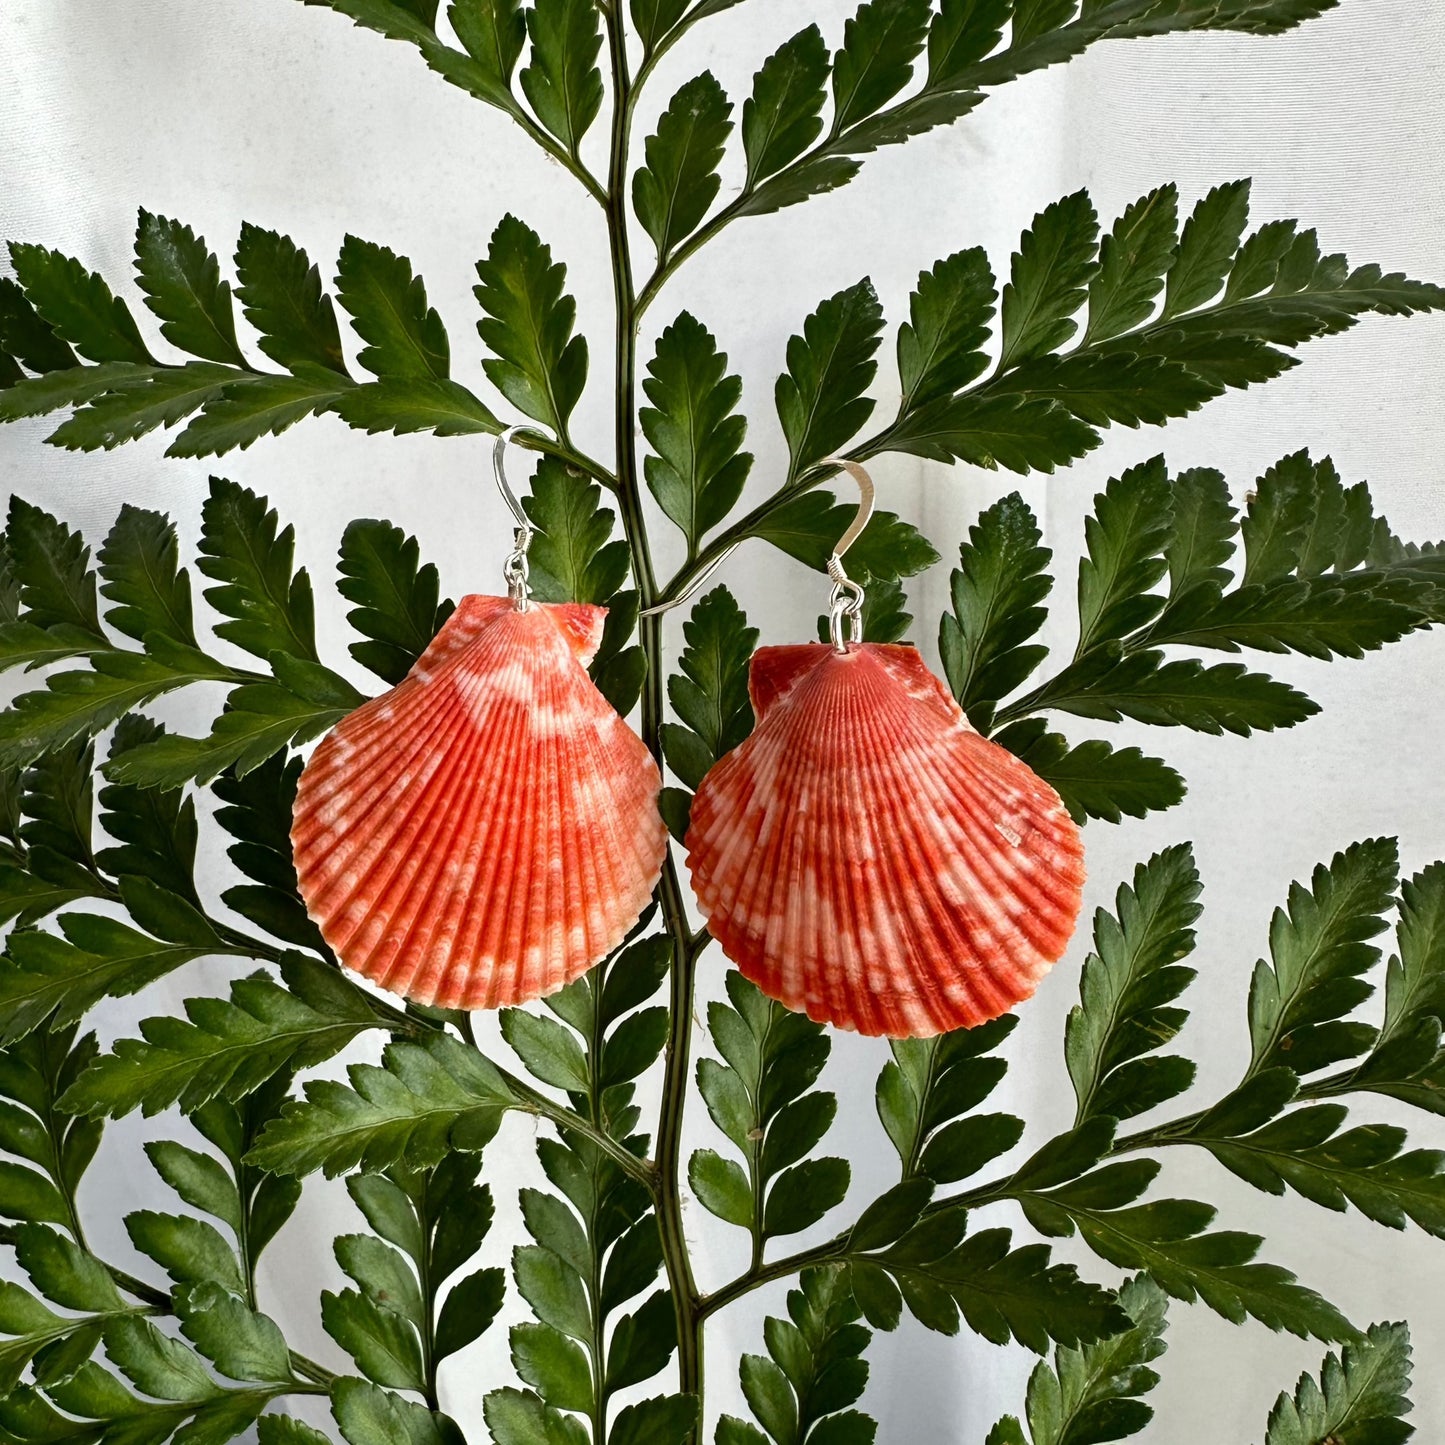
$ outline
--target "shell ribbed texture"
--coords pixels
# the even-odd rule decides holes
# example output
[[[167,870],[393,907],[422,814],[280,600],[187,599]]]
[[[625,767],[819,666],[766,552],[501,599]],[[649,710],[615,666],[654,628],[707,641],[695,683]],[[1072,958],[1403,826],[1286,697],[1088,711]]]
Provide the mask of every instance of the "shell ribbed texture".
[[[667,837],[657,810],[660,772],[642,742],[593,685],[584,668],[598,646],[605,609],[577,604],[533,604],[519,613],[508,598],[467,596],[401,684],[347,716],[317,747],[299,782],[291,833],[301,894],[330,946],[346,966],[415,1002],[467,1009],[500,1007],[547,995],[579,976],[619,944],[646,905],[660,872]]]
[[[710,771],[693,799],[687,860],[698,901],[724,951],[765,994],[819,1021],[873,1035],[922,1037],[992,1019],[1028,997],[1068,944],[1079,915],[1084,869],[1080,834],[1055,791],[1008,751],[980,736],[913,647],[863,644],[840,655],[825,643],[760,649],[751,661],[750,689],[759,720],[751,736]]]

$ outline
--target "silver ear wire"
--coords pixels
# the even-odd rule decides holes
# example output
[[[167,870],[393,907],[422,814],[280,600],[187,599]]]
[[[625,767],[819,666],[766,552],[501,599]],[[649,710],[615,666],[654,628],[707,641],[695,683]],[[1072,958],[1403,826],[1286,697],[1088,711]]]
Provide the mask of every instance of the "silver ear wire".
[[[876,492],[871,476],[860,463],[841,457],[830,457],[819,463],[820,467],[835,466],[847,471],[857,483],[860,491],[860,503],[854,518],[840,538],[827,562],[827,572],[834,585],[830,600],[830,637],[835,653],[846,654],[848,647],[861,641],[863,629],[862,613],[865,597],[864,588],[848,576],[843,564],[843,557],[866,527],[873,513]]]
[[[662,614],[684,604],[701,588],[741,545],[740,540],[728,546],[699,573],[678,596],[640,611],[638,617],[648,617]]]
[[[816,464],[810,471],[833,467],[848,471],[860,488],[860,504],[853,520],[840,538],[827,564],[827,572],[834,584],[830,614],[830,632],[835,649],[844,653],[848,644],[861,640],[864,588],[847,576],[842,563],[843,556],[868,524],[874,509],[875,487],[870,475],[862,465],[848,458],[830,457]],[[685,589],[675,597],[640,611],[639,618],[659,615],[682,605],[704,585],[742,543],[738,541],[728,546],[691,580]]]
[[[526,612],[530,605],[528,582],[528,552],[533,536],[542,530],[531,521],[507,480],[505,473],[505,455],[507,446],[521,433],[540,434],[535,427],[511,426],[499,433],[493,446],[493,467],[496,484],[516,523],[513,548],[503,563],[503,576],[508,588],[508,593],[517,611]]]

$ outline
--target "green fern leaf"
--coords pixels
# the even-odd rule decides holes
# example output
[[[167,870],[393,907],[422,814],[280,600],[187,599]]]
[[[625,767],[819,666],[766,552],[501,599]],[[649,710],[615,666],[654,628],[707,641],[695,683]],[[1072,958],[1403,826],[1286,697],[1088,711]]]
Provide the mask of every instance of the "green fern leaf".
[[[118,846],[103,848],[96,856],[96,864],[117,878],[142,877],[198,907],[202,907],[193,876],[198,832],[194,802],[179,790],[159,792],[110,784],[100,789],[101,825]],[[162,726],[136,713],[120,719],[113,733],[109,755],[112,760],[165,734]]]
[[[285,748],[303,743],[323,734],[367,699],[325,667],[292,659],[285,669],[288,682],[299,686],[266,683],[246,684],[233,690],[207,738],[165,735],[108,762],[105,773],[115,781],[145,787],[173,788],[188,782],[210,783],[230,768],[241,778]]]
[[[51,1018],[60,1026],[76,1022],[101,998],[128,995],[198,957],[235,952],[194,913],[175,900],[165,911],[189,937],[169,940],[150,936],[114,920],[90,914],[68,913],[60,918],[61,936],[40,932],[13,934],[0,964],[0,1041],[8,1043],[24,1036]],[[159,891],[144,880],[128,880],[121,894],[137,911],[144,903],[158,902]]]
[[[659,119],[656,132],[645,141],[646,165],[633,176],[633,207],[644,230],[655,243],[660,264],[702,222],[721,185],[718,170],[731,129],[732,104],[711,72],[705,72],[680,87]]]
[[[343,242],[338,263],[337,296],[367,345],[358,356],[360,365],[383,379],[448,379],[450,354],[447,333],[438,313],[428,306],[422,278],[413,275],[410,261],[385,247],[348,235]]]
[[[497,103],[510,97],[510,82],[526,42],[526,17],[521,0],[453,0],[447,9],[448,20],[470,57],[476,62],[487,82],[487,97]]]
[[[524,508],[538,530],[530,550],[531,590],[542,601],[606,604],[625,583],[630,563],[626,541],[613,536],[616,518],[612,510],[599,506],[602,488],[554,457],[545,457],[538,466]]]
[[[94,1033],[77,1037],[76,1026],[50,1025],[6,1046],[0,1056],[0,1122],[3,1126],[5,1152],[13,1157],[0,1163],[0,1212],[11,1219],[49,1221],[71,1230],[75,1223],[65,1199],[73,1197],[101,1142],[103,1125],[97,1120],[68,1117],[57,1103],[99,1052]]]
[[[174,458],[219,456],[233,450],[245,450],[262,437],[277,435],[299,421],[330,408],[348,394],[354,384],[337,373],[319,369],[313,373],[308,369],[305,374],[294,376],[267,376],[233,382],[214,394],[168,448],[166,455]]]
[[[1399,953],[1387,963],[1384,1022],[1370,1054],[1349,1076],[1350,1087],[1382,1093],[1437,1114],[1445,1114],[1445,1051],[1441,1047],[1441,1032],[1445,1022],[1445,865],[1433,864],[1403,884],[1397,938]]]
[[[746,188],[750,190],[803,154],[822,132],[821,112],[827,97],[826,83],[830,72],[830,58],[820,30],[814,23],[780,46],[754,75],[752,91],[742,110],[742,136],[747,165]]]
[[[137,275],[151,311],[161,320],[161,335],[181,350],[203,359],[232,366],[246,365],[237,343],[229,284],[221,278],[218,260],[187,225],[140,210],[135,240]]]
[[[43,415],[88,401],[116,387],[136,384],[156,375],[160,369],[154,365],[114,360],[90,366],[75,363],[39,376],[27,377],[0,391],[0,422]]]
[[[1010,282],[1004,287],[1001,309],[1002,353],[998,368],[1001,374],[1026,360],[1055,351],[1075,334],[1078,325],[1072,318],[1084,303],[1087,288],[1097,270],[1098,218],[1086,192],[1080,191],[1050,206],[1036,217],[1032,227],[1024,236],[1012,262]]]
[[[471,392],[454,381],[416,376],[364,383],[341,392],[329,406],[346,424],[372,434],[386,432],[402,435],[428,430],[441,437],[497,433],[503,428],[491,411]]]
[[[40,629],[67,627],[104,642],[97,609],[97,580],[89,565],[90,552],[80,535],[48,513],[12,493],[5,532],[9,571],[17,585],[22,619]]]
[[[1270,1415],[1265,1445],[1326,1445],[1345,1440],[1352,1445],[1400,1445],[1415,1432],[1402,1418],[1412,1407],[1405,1393],[1411,1385],[1411,1348],[1408,1328],[1402,1324],[1373,1324],[1364,1338],[1346,1344],[1340,1355],[1327,1354],[1319,1380],[1303,1375],[1293,1396],[1282,1393]]]
[[[503,218],[492,235],[487,257],[476,265],[481,284],[473,290],[487,318],[478,323],[479,333],[493,356],[483,364],[488,377],[517,408],[564,436],[568,419],[581,394],[587,374],[587,345],[584,337],[572,335],[576,311],[575,301],[564,292],[566,267],[552,262],[550,250],[527,225],[509,215]]]
[[[1319,712],[1319,706],[1286,684],[1231,663],[1205,667],[1194,658],[1165,663],[1160,651],[1137,652],[1118,662],[1110,662],[1111,652],[1106,648],[1091,662],[1066,670],[1040,691],[1038,706],[1055,708],[1081,716],[1116,722],[1125,717],[1156,726],[1182,726],[1216,736],[1226,732],[1245,737],[1254,731],[1294,726]]]
[[[1056,790],[1078,824],[1094,817],[1117,824],[1124,815],[1139,817],[1176,806],[1186,794],[1184,780],[1173,768],[1135,748],[1114,748],[1101,740],[1091,739],[1072,747],[1040,719],[1030,719],[1005,726],[993,739],[1010,750]]]
[[[1190,847],[1179,845],[1155,855],[1135,870],[1132,886],[1120,886],[1113,915],[1098,910],[1094,924],[1094,950],[1085,961],[1081,982],[1081,1002],[1069,1015],[1065,1037],[1065,1056],[1078,1101],[1076,1127],[1097,1114],[1129,1119],[1187,1089],[1194,1070],[1183,1061],[1150,1057],[1174,1038],[1188,1014],[1172,1005],[1194,979],[1196,970],[1182,963],[1193,949],[1201,886]]]
[[[75,352],[39,314],[17,281],[9,277],[0,278],[0,347],[32,372],[41,374],[79,367]]]
[[[787,373],[778,379],[775,393],[777,409],[790,450],[789,480],[796,480],[823,459],[843,448],[869,418],[875,405],[865,394],[876,372],[875,356],[884,317],[871,283],[865,280],[825,300],[804,324],[803,333],[790,339],[787,348]]]
[[[400,683],[454,609],[451,601],[439,602],[439,578],[434,564],[420,565],[418,542],[388,522],[357,519],[348,525],[341,542],[338,593],[357,606],[347,614],[348,623],[365,638],[348,649],[356,660],[390,684]]]
[[[1165,1199],[1120,1209],[1096,1209],[1084,1204],[1063,1202],[1069,1188],[1050,1195],[1087,1245],[1108,1262],[1126,1269],[1145,1270],[1171,1296],[1188,1304],[1200,1300],[1228,1320],[1238,1323],[1250,1316],[1272,1329],[1329,1341],[1349,1339],[1357,1332],[1332,1304],[1300,1283],[1286,1269],[1254,1260],[1262,1239],[1255,1235],[1231,1231],[1206,1233],[1216,1214],[1214,1207],[1191,1200]],[[1087,1178],[1071,1188],[1083,1193],[1090,1183]]]
[[[899,415],[960,390],[984,371],[988,361],[983,349],[996,308],[996,283],[982,248],[974,248],[945,258],[919,276],[917,287],[910,297],[910,322],[900,327],[898,339],[898,366],[904,395]]]
[[[696,602],[683,628],[686,645],[679,659],[679,671],[668,680],[668,697],[679,722],[664,722],[661,733],[664,756],[671,772],[690,789],[695,789],[712,765],[749,735],[755,719],[748,691],[748,665],[759,636],[726,588],[718,587]],[[675,788],[664,789],[664,806],[671,796],[673,809],[687,809],[691,794]]]
[[[596,64],[602,41],[600,17],[591,0],[538,0],[526,16],[532,46],[530,62],[520,75],[520,87],[543,125],[574,155],[600,109],[605,87]]]
[[[910,81],[914,62],[926,43],[931,7],[926,0],[867,0],[845,24],[843,45],[833,58],[833,135],[840,135],[893,99]]]
[[[219,401],[226,388],[245,376],[233,367],[206,362],[191,362],[128,381],[89,400],[46,439],[52,444],[69,450],[90,451],[112,449],[161,427],[170,427],[199,410]]]
[[[655,49],[662,38],[670,33],[682,18],[688,8],[689,0],[631,0],[630,9],[633,21],[646,49],[650,52]]]
[[[1074,658],[1082,658],[1101,646],[1121,639],[1152,621],[1164,604],[1151,590],[1166,569],[1163,552],[1172,528],[1171,489],[1162,455],[1120,474],[1095,499],[1094,513],[1085,522],[1087,556],[1080,564],[1078,588],[1081,631]]]
[[[215,626],[216,635],[263,659],[276,652],[315,662],[314,609],[309,579],[304,570],[293,571],[294,527],[280,528],[278,514],[257,494],[223,478],[213,478],[202,513],[203,523],[198,570],[219,584],[205,591],[206,601],[228,620]]]
[[[106,620],[114,629],[142,642],[154,632],[183,647],[196,648],[188,574],[179,565],[175,526],[162,514],[125,504],[98,555],[102,594],[114,605],[107,609]]]
[[[902,1180],[906,1183],[922,1175],[936,1183],[951,1183],[970,1176],[1018,1142],[1023,1124],[1009,1115],[977,1115],[973,1113],[1003,1079],[1007,1064],[992,1053],[1012,1032],[1016,1019],[1006,1016],[971,1029],[961,1029],[926,1040],[895,1040],[890,1043],[892,1058],[880,1074],[876,1088],[876,1107],[881,1122],[900,1158]]]
[[[99,273],[87,272],[79,261],[39,246],[11,242],[9,253],[15,274],[35,312],[52,330],[90,361],[146,364],[154,362],[125,303],[114,295]]]
[[[1169,269],[1166,294],[1161,316],[1165,319],[1198,308],[1216,297],[1224,285],[1248,222],[1250,182],[1239,181],[1215,187],[1200,201],[1184,225],[1174,263]]]
[[[221,805],[215,812],[216,823],[238,841],[227,850],[229,859],[250,882],[224,890],[222,902],[274,937],[330,959],[332,955],[299,895],[290,832],[302,760],[280,751],[239,777],[234,770],[227,771],[212,784],[212,790]]]
[[[1287,1186],[1317,1204],[1340,1212],[1352,1206],[1376,1222],[1400,1230],[1410,1221],[1437,1238],[1445,1234],[1445,1153],[1426,1149],[1404,1152],[1405,1130],[1394,1126],[1364,1125],[1341,1131],[1348,1111],[1338,1104],[1321,1104],[1291,1112],[1256,1131],[1236,1137],[1213,1137],[1203,1128],[1196,1137],[1223,1164],[1251,1184],[1271,1194],[1283,1194]]]
[[[1048,615],[1042,605],[1053,585],[1046,569],[1053,553],[1040,545],[1042,536],[1032,512],[1016,492],[982,512],[960,550],[960,567],[950,575],[952,611],[940,621],[939,649],[950,688],[976,728],[988,733],[998,703],[1025,682],[1047,654],[1047,648],[1031,642]]]
[[[742,1389],[751,1411],[775,1445],[815,1438],[837,1445],[872,1445],[877,1430],[874,1420],[851,1407],[864,1392],[869,1369],[862,1355],[870,1337],[867,1329],[858,1322],[860,1310],[852,1295],[847,1268],[835,1267],[808,1269],[799,1277],[799,1287],[787,1295],[787,1319],[768,1317],[763,1328],[769,1355],[743,1354],[740,1364]],[[724,1416],[718,1425],[717,1445],[751,1445],[764,1439],[755,1428],[733,1417]]]
[[[1282,1063],[1301,1075],[1369,1050],[1376,1035],[1367,1025],[1340,1022],[1374,991],[1363,977],[1380,958],[1380,950],[1367,942],[1385,928],[1384,914],[1391,908],[1397,881],[1397,846],[1391,838],[1358,843],[1315,870],[1310,886],[1292,884],[1287,910],[1275,910],[1270,929],[1271,962],[1257,962],[1251,983],[1249,1009],[1252,1050],[1250,1078]]]
[[[89,668],[50,674],[45,690],[20,695],[8,710],[0,714],[0,761],[23,765],[79,739],[91,737],[134,710],[171,691],[196,682],[230,679],[231,671],[196,652],[177,649],[166,653],[166,662],[145,654],[100,651],[92,655]]]
[[[848,1166],[842,1159],[808,1158],[832,1123],[837,1106],[833,1095],[810,1091],[829,1054],[828,1040],[821,1027],[771,1001],[738,974],[729,973],[726,986],[730,1003],[714,1002],[708,1012],[709,1030],[723,1061],[702,1059],[697,1068],[698,1084],[713,1121],[743,1157],[747,1171],[709,1150],[696,1151],[689,1166],[689,1179],[705,1208],[752,1232],[757,1249],[771,1236],[796,1233],[812,1224],[843,1199],[849,1180]]]
[[[238,291],[247,321],[261,334],[260,348],[267,356],[289,370],[312,366],[345,375],[346,371],[334,309],[330,298],[324,294],[319,271],[288,237],[248,224],[242,226],[236,257]]]
[[[1166,275],[1176,260],[1178,193],[1173,183],[1154,190],[1127,207],[1101,242],[1098,270],[1090,282],[1085,346],[1123,334],[1150,318]]]
[[[229,999],[199,998],[185,1001],[185,1019],[163,1016],[142,1021],[140,1040],[117,1040],[111,1053],[96,1058],[65,1092],[64,1107],[73,1113],[118,1118],[140,1107],[148,1116],[177,1103],[188,1113],[219,1096],[240,1100],[280,1071],[306,1069],[331,1057],[363,1032],[393,1023],[369,1003],[366,994],[340,978],[333,968],[293,953],[283,956],[280,969],[284,987],[259,974],[234,982]]]
[[[704,534],[723,521],[739,499],[753,459],[741,450],[747,422],[736,410],[742,393],[739,377],[727,375],[727,359],[705,327],[685,311],[661,335],[643,387],[652,406],[640,409],[639,422],[654,454],[644,460],[647,484],[665,513],[681,528],[694,554]]]
[[[886,1250],[856,1257],[889,1277],[915,1317],[928,1328],[947,1334],[957,1333],[961,1323],[991,1342],[1003,1344],[1013,1339],[1042,1355],[1050,1341],[1074,1346],[1104,1337],[1127,1327],[1127,1318],[1106,1292],[1081,1280],[1072,1265],[1051,1263],[1048,1247],[1030,1244],[1013,1250],[1008,1229],[992,1229],[968,1236],[966,1213],[957,1206],[926,1215]]]
[[[1047,473],[1082,457],[1099,444],[1098,432],[1057,402],[1002,394],[996,396],[968,392],[942,398],[917,408],[901,419],[887,432],[888,448],[943,462],[959,461],[991,470],[1001,468],[1019,473],[1037,470]]]
[[[348,1071],[350,1086],[326,1080],[312,1080],[305,1085],[305,1100],[289,1103],[276,1121],[267,1126],[249,1158],[256,1167],[300,1176],[323,1168],[330,1178],[364,1164],[369,1170],[383,1169],[403,1159],[411,1167],[434,1165],[451,1149],[480,1149],[496,1131],[502,1111],[517,1104],[514,1095],[494,1068],[475,1051],[440,1034],[424,1044],[392,1043],[384,1052],[382,1066],[355,1064]]]
[[[1027,1398],[1027,1415],[1031,1445],[1093,1445],[1123,1439],[1144,1429],[1155,1412],[1138,1398],[1157,1386],[1158,1374],[1149,1366],[1166,1350],[1163,1340],[1167,1297],[1147,1275],[1140,1275],[1126,1282],[1119,1294],[1120,1307],[1129,1315],[1131,1327],[1116,1335],[1081,1348],[1058,1347],[1053,1368],[1041,1361],[1030,1376]],[[989,1437],[1028,1445],[1017,1422],[1006,1417]]]
[[[832,493],[812,490],[783,494],[783,499],[754,521],[749,534],[767,541],[818,572],[824,572],[838,540],[857,515],[856,503],[838,501]],[[910,524],[891,512],[876,509],[867,525],[848,551],[848,569],[855,578],[891,581],[922,572],[940,559],[932,544]]]

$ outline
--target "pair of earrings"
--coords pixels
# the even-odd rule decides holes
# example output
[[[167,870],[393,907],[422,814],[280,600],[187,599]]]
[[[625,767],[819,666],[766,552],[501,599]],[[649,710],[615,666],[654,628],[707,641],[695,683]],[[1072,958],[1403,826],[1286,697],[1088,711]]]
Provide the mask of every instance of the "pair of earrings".
[[[863,588],[847,576],[842,558],[870,517],[874,486],[858,463],[836,459],[859,483],[863,504],[831,557],[831,642],[759,648],[749,668],[756,729],[709,772],[696,793],[686,845],[695,895],[722,949],[764,993],[819,1021],[873,1035],[924,1036],[993,1019],[1028,996],[1068,943],[1080,909],[1083,869],[1080,836],[1057,794],[1011,753],[980,736],[913,647],[861,642]],[[537,605],[526,597],[526,555],[532,529],[506,483],[501,462],[510,431],[496,443],[496,478],[518,521],[505,598],[467,597],[404,681],[347,718],[322,742],[300,778],[293,835],[301,893],[331,946],[348,966],[415,1001],[472,1009],[519,1002],[549,993],[584,972],[619,944],[646,904],[659,875],[667,840],[655,805],[661,778],[648,750],[593,686],[584,668],[599,644],[604,609],[577,604]]]

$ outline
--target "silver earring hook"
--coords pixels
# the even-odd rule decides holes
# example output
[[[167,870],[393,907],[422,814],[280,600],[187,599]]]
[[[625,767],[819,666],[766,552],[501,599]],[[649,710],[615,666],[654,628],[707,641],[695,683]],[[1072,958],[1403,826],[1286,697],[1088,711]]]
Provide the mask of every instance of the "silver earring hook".
[[[541,531],[531,520],[507,480],[505,473],[505,455],[507,446],[523,433],[540,434],[534,427],[510,426],[499,433],[493,447],[493,467],[496,484],[516,523],[513,548],[503,563],[503,575],[508,587],[508,594],[518,612],[526,612],[530,605],[528,582],[528,551],[534,535]]]
[[[841,537],[827,564],[828,573],[834,582],[835,605],[839,587],[845,590],[846,611],[855,633],[861,635],[861,610],[864,596],[862,588],[846,576],[842,569],[842,558],[866,526],[874,511],[875,487],[870,475],[862,465],[847,458],[833,457],[818,463],[811,470],[819,470],[831,466],[847,470],[860,488],[860,505],[856,515]],[[684,604],[701,588],[741,545],[741,540],[729,545],[689,582],[686,588],[676,597],[640,611],[639,618],[659,615]],[[833,624],[835,646],[840,646],[836,634],[841,615]]]
[[[860,501],[857,513],[840,538],[827,562],[827,572],[834,585],[830,600],[830,637],[835,653],[846,654],[848,647],[861,641],[863,629],[862,614],[865,598],[864,588],[847,575],[842,559],[867,526],[873,514],[876,492],[871,476],[860,463],[841,457],[832,457],[820,462],[820,466],[836,466],[848,472],[859,486]]]
[[[688,585],[677,597],[641,610],[638,614],[640,618],[658,615],[674,609],[684,604],[701,588],[741,545],[741,541],[737,541],[727,547],[690,581]]]

